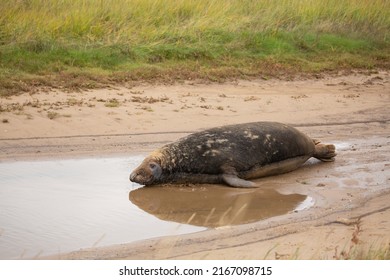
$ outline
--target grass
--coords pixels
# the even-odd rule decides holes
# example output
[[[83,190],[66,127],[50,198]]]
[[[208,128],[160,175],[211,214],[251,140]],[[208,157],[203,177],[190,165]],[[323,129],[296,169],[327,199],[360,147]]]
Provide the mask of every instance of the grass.
[[[59,117],[60,116],[59,113],[51,111],[48,111],[47,113],[47,117],[52,120]]]
[[[335,248],[335,252],[333,258],[339,260],[390,260],[390,243],[384,244],[380,244],[383,246],[378,246],[373,243],[367,248],[362,248],[361,244],[363,240],[360,240],[360,235],[363,230],[362,227],[362,223],[359,217],[355,223],[353,223],[354,229],[350,242],[349,246],[343,249],[339,252],[338,247]]]
[[[118,107],[120,106],[120,102],[116,99],[114,98],[109,100],[103,105],[106,107],[113,108]]]
[[[232,77],[268,76],[282,74],[309,73],[323,71],[356,68],[362,69],[389,68],[390,54],[389,41],[390,19],[390,2],[385,0],[289,0],[272,1],[232,0],[227,1],[209,0],[190,1],[186,0],[65,0],[61,1],[47,0],[1,0],[0,8],[0,94],[7,95],[29,90],[31,86],[97,87],[105,84],[141,80],[206,79],[217,80]]]

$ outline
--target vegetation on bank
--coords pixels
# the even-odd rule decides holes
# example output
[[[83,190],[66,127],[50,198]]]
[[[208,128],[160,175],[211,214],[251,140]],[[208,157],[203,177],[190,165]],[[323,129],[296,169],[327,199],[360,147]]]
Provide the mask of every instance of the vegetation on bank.
[[[103,84],[139,80],[169,80],[199,78],[216,80],[229,77],[269,76],[283,74],[310,73],[328,70],[389,68],[390,54],[390,1],[384,0],[276,0],[200,0],[196,1],[182,0],[16,0],[1,0],[0,7],[0,95],[7,95],[27,90],[33,85],[42,85],[68,87],[95,87]]]

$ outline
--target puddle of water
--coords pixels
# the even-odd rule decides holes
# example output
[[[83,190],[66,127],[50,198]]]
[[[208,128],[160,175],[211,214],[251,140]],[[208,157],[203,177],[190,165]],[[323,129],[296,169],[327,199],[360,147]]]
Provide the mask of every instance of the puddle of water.
[[[143,188],[128,181],[129,173],[142,161],[143,157],[130,157],[126,158],[97,158],[85,159],[21,162],[4,162],[0,164],[0,259],[21,259],[67,252],[84,248],[124,243],[162,236],[200,231],[206,228],[230,224],[249,223],[270,217],[284,214],[292,210],[305,200],[306,196],[296,194],[282,195],[273,190],[250,189],[237,189],[219,186],[176,187],[153,187]]]
[[[302,202],[298,204],[294,210],[295,211],[301,211],[306,210],[314,206],[315,202],[314,198],[310,197],[306,197]]]
[[[140,156],[130,158],[97,158],[93,159],[19,162],[0,163],[0,259],[9,259],[32,258],[36,256],[62,253],[82,248],[123,243],[155,237],[176,234],[181,234],[203,230],[203,228],[164,222],[148,214],[129,202],[128,198],[129,192],[138,186],[132,185],[128,179],[130,170],[138,165],[142,159]]]
[[[214,185],[202,185],[204,186],[190,187],[167,186],[163,187],[147,187],[138,189],[131,191],[129,197],[131,201],[145,211],[163,220],[204,227],[217,227],[231,225],[243,224],[257,221],[271,217],[285,214],[294,209],[307,198],[305,195],[295,194],[284,195],[272,189],[263,189],[259,188],[245,189],[238,189]]]

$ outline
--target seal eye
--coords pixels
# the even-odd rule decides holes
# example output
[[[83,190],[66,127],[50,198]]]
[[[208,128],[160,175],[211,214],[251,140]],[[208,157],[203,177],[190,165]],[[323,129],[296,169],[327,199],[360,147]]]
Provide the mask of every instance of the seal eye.
[[[161,175],[162,174],[162,170],[159,164],[155,162],[150,162],[148,165],[150,174],[154,179],[158,179]]]

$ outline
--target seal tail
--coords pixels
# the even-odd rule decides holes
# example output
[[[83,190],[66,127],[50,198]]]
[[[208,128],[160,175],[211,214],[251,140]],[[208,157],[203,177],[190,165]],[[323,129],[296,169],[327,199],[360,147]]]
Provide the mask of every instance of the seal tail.
[[[329,162],[334,161],[334,157],[337,155],[335,151],[336,149],[334,145],[332,144],[321,144],[319,140],[313,139],[313,141],[315,145],[315,150],[313,156],[314,157],[320,160],[325,162]]]

